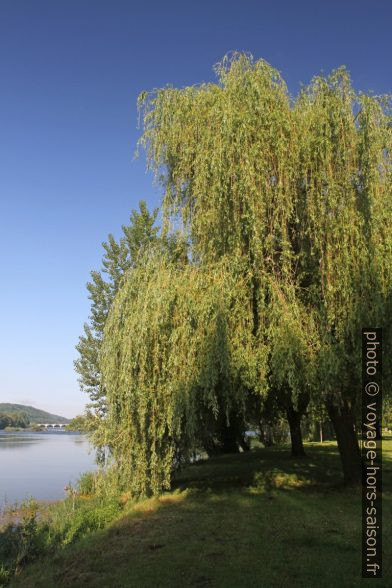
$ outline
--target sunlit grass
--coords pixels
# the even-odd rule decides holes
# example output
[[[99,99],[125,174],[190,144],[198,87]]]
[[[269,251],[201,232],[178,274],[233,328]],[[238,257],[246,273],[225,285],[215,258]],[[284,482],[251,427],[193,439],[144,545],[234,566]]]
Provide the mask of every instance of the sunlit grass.
[[[50,559],[42,559],[27,567],[10,585],[16,587],[125,587],[130,588],[202,586],[225,588],[251,587],[266,588],[327,586],[356,587],[366,583],[361,578],[361,495],[359,491],[343,487],[338,453],[334,443],[307,444],[308,459],[291,460],[285,447],[262,449],[245,454],[223,457],[191,465],[178,476],[172,492],[136,504],[124,499],[121,509],[106,527],[86,535],[69,546],[58,550]],[[372,581],[373,586],[390,586],[391,565],[392,519],[392,441],[384,441],[384,495],[383,506],[384,538],[384,579]]]

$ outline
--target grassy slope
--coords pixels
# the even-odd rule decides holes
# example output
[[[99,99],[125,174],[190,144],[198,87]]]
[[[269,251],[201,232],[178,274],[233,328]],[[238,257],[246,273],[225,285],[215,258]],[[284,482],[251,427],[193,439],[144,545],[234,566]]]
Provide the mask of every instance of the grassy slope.
[[[55,423],[67,423],[70,421],[64,417],[52,414],[47,412],[30,406],[17,404],[7,403],[0,403],[0,413],[6,413],[4,414],[14,415],[24,413],[29,417],[31,424],[42,423],[46,423],[50,424]]]
[[[58,554],[54,559],[41,561],[28,567],[21,576],[12,583],[12,587],[99,587],[106,588],[205,587],[235,588],[246,587],[268,588],[325,586],[356,587],[369,583],[361,578],[361,497],[358,492],[333,486],[340,474],[339,457],[334,444],[307,444],[308,459],[295,461],[287,456],[287,448],[261,449],[250,453],[223,457],[189,467],[180,477],[173,492],[132,506],[106,529],[87,537]],[[384,580],[372,580],[372,586],[392,587],[391,547],[392,543],[392,440],[384,443],[385,452],[383,517],[384,525]]]

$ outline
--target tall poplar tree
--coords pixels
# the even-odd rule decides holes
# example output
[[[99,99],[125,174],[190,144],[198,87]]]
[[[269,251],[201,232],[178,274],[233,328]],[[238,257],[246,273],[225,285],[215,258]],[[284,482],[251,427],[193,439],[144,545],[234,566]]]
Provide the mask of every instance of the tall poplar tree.
[[[132,210],[128,224],[122,227],[122,235],[118,241],[110,234],[107,241],[103,243],[104,253],[101,271],[91,271],[91,280],[87,285],[91,307],[89,322],[84,324],[84,334],[80,336],[79,341],[76,347],[79,356],[74,363],[75,369],[79,376],[79,382],[82,390],[90,396],[90,402],[88,407],[98,419],[104,417],[107,409],[105,388],[102,384],[100,364],[100,352],[103,334],[107,316],[124,274],[132,268],[136,267],[140,259],[148,248],[157,243],[159,230],[155,223],[158,215],[158,209],[154,209],[152,213],[148,211],[145,201],[139,201],[139,211]]]

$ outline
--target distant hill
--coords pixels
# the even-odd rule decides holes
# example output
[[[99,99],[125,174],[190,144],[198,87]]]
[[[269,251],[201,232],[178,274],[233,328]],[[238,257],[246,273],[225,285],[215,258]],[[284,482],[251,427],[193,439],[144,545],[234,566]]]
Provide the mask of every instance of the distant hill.
[[[60,416],[52,414],[42,410],[37,409],[33,407],[19,404],[5,403],[0,403],[0,413],[5,413],[11,415],[18,415],[22,413],[26,414],[29,419],[30,424],[38,424],[36,423],[44,424],[63,423],[65,424],[70,422],[70,419]]]

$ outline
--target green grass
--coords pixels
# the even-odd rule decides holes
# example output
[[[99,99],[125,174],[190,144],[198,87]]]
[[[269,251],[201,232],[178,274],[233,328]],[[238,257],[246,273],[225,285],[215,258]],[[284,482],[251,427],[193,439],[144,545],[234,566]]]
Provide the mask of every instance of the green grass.
[[[173,491],[157,498],[126,506],[107,527],[86,535],[72,544],[62,548],[49,558],[43,558],[25,568],[11,583],[11,587],[45,588],[50,587],[154,588],[199,587],[234,588],[248,587],[267,588],[329,586],[352,587],[366,585],[370,582],[361,579],[361,496],[357,490],[345,489],[341,484],[340,462],[336,447],[333,443],[315,444],[307,444],[308,458],[296,460],[289,457],[287,448],[258,449],[247,454],[225,456],[190,466],[178,476]],[[372,586],[392,587],[392,441],[384,441],[383,549],[384,579],[371,581]]]

